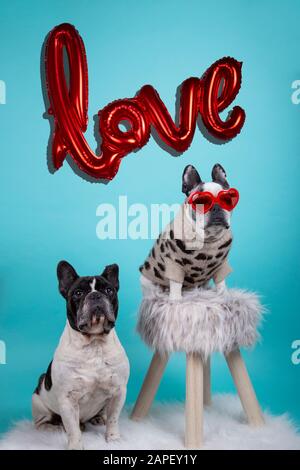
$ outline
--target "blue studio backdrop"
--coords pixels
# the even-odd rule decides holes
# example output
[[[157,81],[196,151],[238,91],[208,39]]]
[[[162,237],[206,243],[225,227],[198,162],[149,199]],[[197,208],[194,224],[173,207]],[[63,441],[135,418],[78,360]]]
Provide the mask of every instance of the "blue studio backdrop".
[[[65,323],[65,304],[57,289],[56,266],[60,258],[70,261],[81,275],[99,274],[106,264],[117,262],[120,267],[120,307],[117,330],[130,359],[131,369],[127,401],[133,403],[152,354],[135,333],[136,314],[141,296],[138,269],[153,243],[151,239],[117,239],[100,240],[96,231],[99,220],[96,211],[99,204],[110,203],[119,211],[119,196],[126,196],[128,204],[140,203],[149,208],[153,204],[182,202],[181,179],[183,168],[191,162],[207,180],[214,163],[219,162],[225,167],[230,183],[239,189],[241,198],[233,217],[234,242],[230,257],[233,270],[228,284],[259,292],[269,312],[262,328],[262,341],[253,351],[243,352],[261,404],[274,413],[288,412],[300,423],[299,386],[300,365],[293,358],[292,343],[300,337],[299,292],[299,203],[300,107],[293,97],[295,81],[300,78],[299,30],[300,2],[295,0],[231,1],[168,0],[58,1],[1,1],[0,28],[0,77],[3,97],[0,106],[1,214],[0,253],[0,338],[1,342],[0,387],[0,432],[6,431],[13,420],[30,416],[30,400],[39,376],[47,367]],[[200,76],[217,59],[229,55],[242,62],[242,85],[235,102],[246,110],[246,121],[240,135],[224,145],[212,144],[197,128],[191,147],[177,159],[164,151],[152,137],[146,146],[124,158],[117,176],[108,185],[91,183],[77,175],[67,162],[53,175],[47,167],[47,148],[50,130],[49,121],[43,118],[45,110],[40,75],[41,49],[47,33],[56,25],[65,22],[74,24],[84,40],[89,68],[89,126],[87,137],[92,148],[96,147],[93,116],[108,103],[118,98],[131,97],[147,82],[155,87],[174,117],[176,87],[189,76]],[[184,358],[180,353],[171,359],[157,396],[157,400],[183,400],[185,395]],[[231,392],[234,387],[223,358],[216,356],[213,365],[213,392]]]

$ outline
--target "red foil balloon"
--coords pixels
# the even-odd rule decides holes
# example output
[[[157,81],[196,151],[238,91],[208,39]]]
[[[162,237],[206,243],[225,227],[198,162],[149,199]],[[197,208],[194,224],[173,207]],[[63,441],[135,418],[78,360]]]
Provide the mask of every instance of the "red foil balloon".
[[[219,113],[223,111],[232,103],[239,91],[241,84],[241,71],[242,63],[230,57],[220,59],[216,62],[207,70],[202,79],[203,83],[200,104],[200,112],[205,126],[209,132],[217,138],[223,140],[232,139],[239,133],[245,121],[245,112],[240,106],[234,106],[226,122],[221,120]]]
[[[190,145],[194,135],[196,123],[197,115],[199,111],[200,85],[200,78],[189,78],[183,82],[181,89],[179,120],[178,126],[175,124],[156,90],[150,85],[146,85],[139,91],[138,96],[143,102],[148,114],[149,120],[156,130],[163,141],[169,146],[179,152],[184,152]]]
[[[122,158],[132,151],[145,145],[150,137],[151,125],[155,127],[161,139],[169,146],[179,152],[184,152],[190,145],[195,131],[197,116],[199,112],[207,129],[215,137],[224,140],[231,139],[239,133],[244,123],[245,114],[242,108],[235,106],[226,122],[221,120],[219,113],[229,106],[235,98],[241,85],[241,63],[232,58],[224,58],[214,63],[206,72],[202,78],[189,78],[182,83],[178,126],[173,120],[157,92],[151,85],[145,85],[139,92],[135,98],[118,100],[106,105],[99,113],[99,130],[102,136],[101,155],[96,155],[90,148],[84,136],[88,122],[88,72],[84,44],[77,30],[71,24],[62,24],[53,29],[50,33],[47,41],[45,58],[46,70],[46,82],[50,104],[49,113],[54,116],[55,123],[52,146],[53,163],[56,169],[60,168],[66,156],[70,154],[80,169],[94,178],[111,180],[116,174]],[[63,54],[65,48],[69,62],[69,85],[66,80]],[[125,132],[120,130],[119,125],[121,121],[127,121],[131,127]]]
[[[99,157],[91,150],[84,136],[88,121],[87,115],[88,105],[88,76],[86,56],[83,41],[74,27],[69,24],[62,24],[52,30],[47,41],[46,50],[46,80],[50,105],[49,113],[54,115],[55,125],[52,147],[53,162],[56,169],[60,168],[68,152],[81,170],[93,177],[104,179],[112,179],[118,171],[121,158],[134,148],[129,150],[127,144],[126,133],[123,132],[124,149],[120,144],[123,144],[122,137],[119,141],[119,146],[115,147],[111,146],[103,139],[102,153]],[[70,84],[69,89],[66,82],[63,58],[63,47],[66,47],[69,63]],[[105,123],[111,128],[110,116],[106,115]],[[127,117],[132,119],[133,113],[129,105]],[[126,115],[126,110],[123,108],[123,119]]]

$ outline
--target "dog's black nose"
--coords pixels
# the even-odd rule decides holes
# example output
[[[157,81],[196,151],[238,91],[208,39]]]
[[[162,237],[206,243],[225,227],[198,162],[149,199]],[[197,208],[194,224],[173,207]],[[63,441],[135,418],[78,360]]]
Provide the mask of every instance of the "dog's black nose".
[[[222,213],[222,209],[219,204],[216,203],[216,205],[215,203],[211,210],[211,213],[215,213],[214,214],[218,213]]]
[[[95,291],[89,294],[89,299],[92,300],[99,300],[101,297],[101,293],[97,291]]]
[[[79,322],[78,327],[79,330],[82,331],[86,331],[84,330],[88,329],[89,325],[88,322]]]

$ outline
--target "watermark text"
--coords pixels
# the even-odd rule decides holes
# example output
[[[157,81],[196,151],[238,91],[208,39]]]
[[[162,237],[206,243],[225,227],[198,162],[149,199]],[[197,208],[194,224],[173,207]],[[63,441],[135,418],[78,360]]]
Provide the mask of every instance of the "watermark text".
[[[300,339],[298,340],[294,340],[291,345],[291,348],[294,350],[291,356],[291,360],[294,365],[299,365],[300,363]]]
[[[6,85],[4,81],[2,80],[0,80],[0,106],[2,103],[2,105],[6,104]]]
[[[117,239],[122,240],[129,239],[136,240],[157,239],[159,235],[163,239],[179,239],[183,240],[190,245],[190,249],[202,247],[204,234],[204,216],[200,209],[192,214],[188,206],[183,206],[177,203],[171,204],[164,203],[147,205],[139,203],[128,204],[127,196],[120,195],[117,206],[110,203],[101,203],[96,210],[96,215],[99,220],[96,226],[96,236],[101,240],[109,239],[113,240]]]
[[[298,105],[300,102],[300,80],[294,80],[292,83],[291,88],[295,91],[293,91],[291,96],[291,100],[294,105]]]
[[[6,345],[4,341],[0,340],[0,364],[4,365],[5,363],[6,365]]]

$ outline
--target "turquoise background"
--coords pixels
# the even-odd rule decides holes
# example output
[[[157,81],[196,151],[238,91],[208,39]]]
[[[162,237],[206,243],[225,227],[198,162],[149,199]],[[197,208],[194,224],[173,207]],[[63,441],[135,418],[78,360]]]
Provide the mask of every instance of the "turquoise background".
[[[299,384],[300,367],[291,363],[291,342],[300,337],[299,294],[299,180],[300,108],[291,103],[291,83],[300,77],[299,39],[300,2],[296,1],[132,1],[1,1],[0,29],[0,77],[7,85],[7,104],[0,106],[1,204],[0,281],[1,295],[0,337],[7,345],[7,365],[0,365],[0,431],[5,431],[13,420],[30,416],[30,399],[39,375],[49,363],[65,322],[65,305],[57,290],[56,265],[61,258],[69,260],[81,274],[99,273],[107,263],[118,262],[121,269],[120,311],[117,329],[131,362],[131,374],[127,398],[129,403],[135,400],[151,354],[135,333],[135,316],[140,300],[138,268],[152,244],[151,240],[119,240],[101,241],[96,236],[96,207],[106,201],[118,206],[118,195],[128,195],[128,203],[181,203],[181,173],[186,164],[193,163],[207,180],[214,162],[220,162],[226,168],[231,184],[240,190],[241,200],[232,220],[235,240],[230,259],[234,270],[228,284],[260,292],[270,312],[264,324],[262,343],[252,351],[244,354],[261,403],[274,413],[288,412],[300,423]],[[224,56],[232,56],[243,62],[243,83],[235,102],[247,111],[246,123],[240,135],[225,145],[211,144],[197,129],[191,147],[180,158],[174,158],[162,150],[153,139],[141,150],[125,158],[115,179],[107,185],[92,184],[77,176],[67,163],[54,175],[48,172],[46,157],[50,123],[43,118],[44,108],[40,77],[40,53],[45,36],[56,24],[68,21],[77,27],[85,42],[89,69],[89,129],[87,135],[92,148],[96,147],[93,132],[93,116],[111,100],[133,96],[142,85],[149,83],[155,87],[173,116],[176,88],[187,77],[201,75],[214,61]],[[184,399],[184,357],[176,355],[171,360],[157,397],[165,400]],[[215,392],[232,392],[234,388],[224,360],[217,356],[214,361],[213,388]]]

